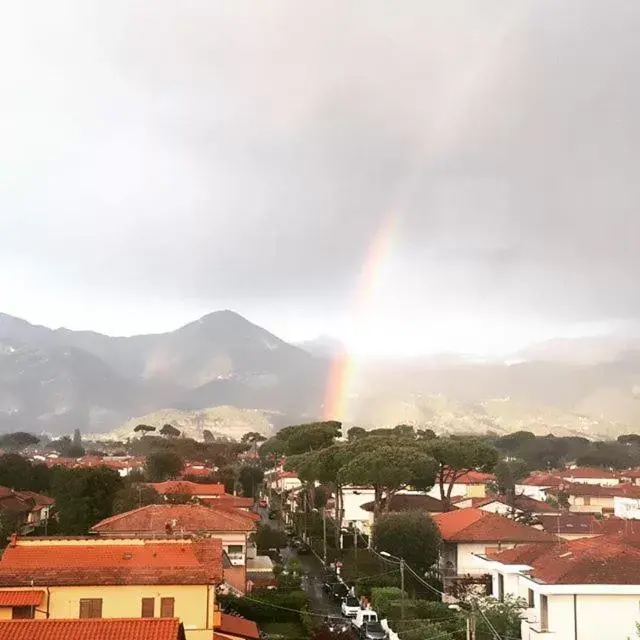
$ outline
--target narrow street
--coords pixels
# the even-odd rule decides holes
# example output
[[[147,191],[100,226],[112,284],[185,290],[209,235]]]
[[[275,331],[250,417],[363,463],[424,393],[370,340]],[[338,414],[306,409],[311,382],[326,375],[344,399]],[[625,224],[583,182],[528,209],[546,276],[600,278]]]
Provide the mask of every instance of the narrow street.
[[[313,613],[318,614],[337,616],[341,616],[340,604],[323,590],[324,569],[321,561],[312,553],[300,554],[289,546],[281,550],[284,563],[295,558],[300,564],[304,573],[301,583],[302,588],[307,594],[310,600]],[[278,529],[283,529],[283,524],[280,519],[268,519],[268,509],[257,507],[256,512],[261,516],[263,525]]]

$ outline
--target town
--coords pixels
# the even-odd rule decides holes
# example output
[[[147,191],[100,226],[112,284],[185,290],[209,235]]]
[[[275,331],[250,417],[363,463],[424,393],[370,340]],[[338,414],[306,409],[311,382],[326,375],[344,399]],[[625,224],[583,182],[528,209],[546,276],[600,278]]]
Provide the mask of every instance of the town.
[[[202,640],[257,640],[261,638],[337,640],[466,640],[561,640],[635,637],[640,614],[640,436],[628,435],[607,443],[575,437],[536,436],[526,430],[502,436],[447,436],[406,425],[369,431],[328,421],[285,427],[270,438],[248,431],[240,442],[186,439],[175,426],[138,425],[126,442],[84,442],[79,432],[43,444],[32,434],[18,432],[0,436],[0,516],[4,549],[0,562],[0,639],[25,640],[32,638]]]

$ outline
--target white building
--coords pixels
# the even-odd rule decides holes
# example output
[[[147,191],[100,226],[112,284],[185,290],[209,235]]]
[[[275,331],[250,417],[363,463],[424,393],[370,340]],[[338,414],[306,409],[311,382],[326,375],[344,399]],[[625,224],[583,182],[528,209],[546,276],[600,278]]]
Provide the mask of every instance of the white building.
[[[492,575],[493,595],[501,600],[508,594],[523,598],[528,604],[521,627],[522,640],[627,640],[637,638],[636,623],[640,617],[640,549],[620,536],[603,536],[594,538],[566,541],[551,546],[534,544],[488,555],[481,559]]]
[[[559,474],[566,482],[588,484],[603,486],[617,486],[620,482],[619,472],[615,472],[607,469],[587,467],[574,467],[563,471]]]
[[[540,501],[547,500],[549,490],[556,489],[564,483],[564,479],[558,476],[545,473],[535,473],[526,478],[520,483],[515,485],[516,494],[524,495]]]
[[[630,520],[640,520],[640,498],[634,498],[618,496],[614,496],[614,515],[619,518]]]

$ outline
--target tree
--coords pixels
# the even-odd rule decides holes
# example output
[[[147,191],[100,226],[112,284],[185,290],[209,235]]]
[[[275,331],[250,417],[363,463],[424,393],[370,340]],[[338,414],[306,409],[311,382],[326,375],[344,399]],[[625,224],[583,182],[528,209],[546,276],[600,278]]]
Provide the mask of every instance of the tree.
[[[73,446],[79,449],[83,449],[81,433],[79,429],[77,427],[74,431],[73,436]]]
[[[285,450],[286,455],[294,455],[324,448],[332,445],[342,434],[341,427],[341,423],[336,421],[328,421],[298,425],[294,426],[292,430],[288,432],[287,443]]]
[[[170,424],[164,424],[160,430],[160,434],[166,437],[171,437],[175,438],[180,436],[181,434],[180,430],[179,430]]]
[[[268,525],[259,524],[255,536],[256,547],[260,552],[275,548],[276,549],[280,549],[286,547],[288,543],[287,535],[282,530],[273,528]]]
[[[160,504],[164,501],[162,497],[154,488],[142,483],[131,484],[117,491],[113,499],[113,513],[116,514],[126,512],[144,506],[154,504]]]
[[[496,465],[498,458],[498,452],[494,447],[476,438],[440,438],[427,442],[428,453],[436,460],[438,465],[437,480],[440,491],[440,498],[447,510],[452,509],[451,496],[453,487],[457,480],[467,473],[474,471],[491,472]]]
[[[515,486],[520,480],[529,474],[529,468],[526,462],[522,460],[511,460],[507,461],[501,460],[496,465],[494,471],[496,477],[495,486],[497,493],[504,495],[512,507],[516,495]]]
[[[386,498],[386,507],[387,511],[391,500],[398,491],[410,485],[422,489],[431,488],[436,477],[437,465],[434,459],[414,441],[393,440],[385,437],[371,437],[355,443],[352,446],[352,457],[340,470],[338,476],[339,482],[373,486],[374,492],[374,520],[381,513],[383,498]]]
[[[62,467],[55,467],[52,477],[51,492],[56,501],[56,509],[61,535],[86,535],[91,526],[113,514],[113,501],[116,494],[122,487],[123,481],[117,472],[105,467],[70,469]]]
[[[0,509],[0,549],[4,549],[7,544],[7,539],[14,533],[22,534],[22,529],[25,519],[23,515],[20,511],[7,508]]]
[[[502,602],[491,597],[473,598],[473,605],[484,614],[476,617],[476,640],[495,640],[496,634],[502,638],[520,637],[522,613],[528,604],[522,599],[507,593]]]
[[[178,454],[172,451],[158,451],[147,456],[145,466],[147,475],[151,481],[156,482],[174,478],[179,475],[184,466],[184,461]]]
[[[432,440],[437,438],[437,435],[434,430],[428,428],[425,429],[418,429],[416,432],[416,436],[418,440]]]
[[[204,429],[202,433],[203,435],[203,441],[206,443],[211,443],[215,442],[215,438],[213,434],[210,430],[206,429]]]
[[[264,476],[262,469],[258,466],[254,465],[245,465],[240,468],[238,476],[238,480],[241,486],[243,495],[247,497],[256,497],[256,488],[262,484]]]
[[[241,443],[253,444],[266,441],[267,437],[263,435],[258,432],[246,432],[241,438]]]
[[[30,446],[38,444],[39,438],[27,432],[15,432],[0,436],[0,448],[12,451],[21,451]]]
[[[48,447],[62,455],[60,456],[71,458],[78,458],[84,455],[84,450],[82,446],[77,446],[67,434],[58,439],[51,441]]]
[[[156,431],[156,428],[152,426],[143,424],[139,424],[134,428],[134,432],[138,433],[141,432],[143,436],[151,432]]]
[[[347,438],[350,443],[361,438],[366,437],[367,433],[366,429],[358,426],[355,426],[350,428],[347,432]]]
[[[402,558],[422,576],[438,561],[441,544],[441,539],[437,525],[428,514],[416,511],[389,513],[381,516],[375,522],[373,528],[373,540],[377,551],[386,551]]]
[[[21,455],[16,453],[11,453],[0,456],[0,486],[3,486],[19,490],[29,490],[39,492],[48,492],[50,487],[50,482],[51,470],[44,465],[40,464],[33,464]]]

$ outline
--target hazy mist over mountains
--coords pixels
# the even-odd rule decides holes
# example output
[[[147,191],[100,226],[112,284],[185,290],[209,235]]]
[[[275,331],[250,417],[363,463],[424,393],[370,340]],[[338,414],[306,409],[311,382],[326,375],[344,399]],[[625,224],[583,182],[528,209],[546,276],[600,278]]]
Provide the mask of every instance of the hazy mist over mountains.
[[[111,337],[87,331],[52,330],[0,313],[0,429],[58,433],[78,427],[86,433],[111,430],[137,417],[164,410],[186,411],[195,425],[199,411],[224,405],[242,410],[255,410],[273,426],[324,417],[323,404],[333,357],[345,358],[345,349],[337,339],[323,337],[293,346],[229,310],[211,313],[172,332],[128,337]],[[330,416],[369,427],[407,422],[449,432],[528,429],[541,433],[579,433],[599,438],[634,429],[640,421],[640,341],[628,336],[615,335],[546,342],[514,355],[513,362],[475,361],[453,354],[359,362],[347,391],[346,416]],[[235,424],[241,414],[228,413],[227,425]]]

